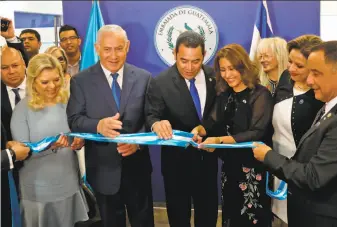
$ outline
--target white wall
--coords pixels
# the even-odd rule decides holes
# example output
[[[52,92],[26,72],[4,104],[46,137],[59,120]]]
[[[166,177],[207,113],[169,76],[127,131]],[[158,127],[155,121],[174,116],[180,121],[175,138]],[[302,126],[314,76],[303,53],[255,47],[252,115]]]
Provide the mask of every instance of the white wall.
[[[9,18],[13,20],[15,25],[14,11],[19,12],[36,13],[47,14],[58,15],[62,15],[63,13],[62,1],[0,1],[0,16]],[[44,52],[46,48],[54,44],[53,42],[55,41],[54,28],[33,28],[41,34],[41,40],[43,44],[40,49],[40,52]],[[5,40],[0,35],[0,46],[5,45]],[[18,36],[23,29],[15,29],[15,34]]]
[[[321,37],[324,41],[333,40],[337,40],[337,1],[321,1],[321,9],[320,16],[321,14],[320,22],[321,28],[320,33],[321,31]]]

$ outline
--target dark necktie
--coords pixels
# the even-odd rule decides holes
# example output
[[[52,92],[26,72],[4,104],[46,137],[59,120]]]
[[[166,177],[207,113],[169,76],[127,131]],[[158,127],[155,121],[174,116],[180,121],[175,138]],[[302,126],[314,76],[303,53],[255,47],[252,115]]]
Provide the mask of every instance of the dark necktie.
[[[19,88],[13,88],[12,91],[14,92],[15,96],[15,106],[21,99],[21,98],[19,94]]]
[[[190,85],[190,93],[192,97],[195,107],[197,111],[198,116],[201,121],[202,117],[201,110],[201,105],[199,95],[195,85],[195,78],[194,78],[190,80],[189,79]]]
[[[326,105],[324,105],[318,112],[316,115],[315,119],[312,125],[313,126],[317,124],[317,122],[319,122],[322,117],[325,113],[325,109]]]
[[[118,73],[114,73],[116,74],[111,74],[112,78],[113,76],[112,89],[112,93],[118,110],[119,110],[120,104],[120,99],[121,89],[117,81],[118,75],[119,77]]]

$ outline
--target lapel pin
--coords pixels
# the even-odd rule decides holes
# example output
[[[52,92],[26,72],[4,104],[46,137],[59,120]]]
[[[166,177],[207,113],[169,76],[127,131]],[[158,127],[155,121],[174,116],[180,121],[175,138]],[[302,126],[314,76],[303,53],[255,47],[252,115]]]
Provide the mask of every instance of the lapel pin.
[[[245,99],[241,102],[246,103],[247,101]]]
[[[212,82],[212,78],[209,78],[209,81]]]
[[[302,98],[299,102],[299,104],[303,104],[304,102],[304,100]]]
[[[328,118],[332,116],[332,114],[330,112],[327,116]]]

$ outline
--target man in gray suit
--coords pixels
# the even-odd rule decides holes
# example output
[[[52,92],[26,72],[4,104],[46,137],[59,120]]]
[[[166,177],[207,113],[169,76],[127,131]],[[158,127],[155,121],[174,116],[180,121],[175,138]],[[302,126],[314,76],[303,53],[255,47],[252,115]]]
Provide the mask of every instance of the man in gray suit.
[[[113,138],[121,133],[136,133],[145,131],[144,126],[145,121],[144,110],[145,93],[152,74],[125,62],[130,44],[125,31],[119,25],[105,25],[98,32],[97,41],[95,45],[96,51],[100,58],[98,63],[81,72],[71,79],[71,92],[67,110],[68,120],[71,130],[75,132],[99,133],[107,137]],[[152,168],[147,147],[133,144],[121,144],[86,141],[85,154],[87,178],[94,190],[102,219],[103,227],[121,227],[126,226],[125,219],[125,206],[126,206],[129,219],[132,226],[143,227],[149,227],[154,226],[151,181]]]
[[[288,221],[289,227],[305,226],[308,227],[320,227],[337,226],[337,41],[329,41],[318,45],[311,50],[307,63],[310,73],[307,79],[307,83],[315,91],[315,98],[326,103],[318,113],[311,127],[303,136],[300,141],[294,156],[290,159],[274,151],[269,146],[256,144],[257,148],[253,149],[254,155],[259,161],[263,161],[273,174],[288,183]]]

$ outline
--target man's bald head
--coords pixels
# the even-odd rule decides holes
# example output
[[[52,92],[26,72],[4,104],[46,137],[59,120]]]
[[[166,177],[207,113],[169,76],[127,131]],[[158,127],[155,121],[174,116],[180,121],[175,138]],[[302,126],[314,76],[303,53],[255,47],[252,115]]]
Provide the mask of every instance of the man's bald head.
[[[20,52],[21,51],[16,50],[16,49],[6,46],[2,48],[1,53],[1,80],[8,86],[15,88],[19,86],[23,81],[25,77],[25,64],[22,56]]]

